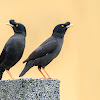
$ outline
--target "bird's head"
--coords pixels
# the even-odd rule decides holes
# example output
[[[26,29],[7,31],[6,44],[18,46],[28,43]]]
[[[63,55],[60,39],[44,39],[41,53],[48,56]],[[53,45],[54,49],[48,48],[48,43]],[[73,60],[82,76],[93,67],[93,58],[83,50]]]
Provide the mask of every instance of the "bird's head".
[[[74,26],[73,24],[70,24],[70,22],[67,22],[63,24],[59,24],[54,28],[53,33],[52,35],[60,37],[64,37],[64,35],[66,31],[69,27]]]
[[[24,34],[26,37],[26,29],[24,25],[20,23],[15,22],[15,20],[10,20],[8,24],[7,22],[6,24],[11,26],[13,28],[14,32],[20,34]]]

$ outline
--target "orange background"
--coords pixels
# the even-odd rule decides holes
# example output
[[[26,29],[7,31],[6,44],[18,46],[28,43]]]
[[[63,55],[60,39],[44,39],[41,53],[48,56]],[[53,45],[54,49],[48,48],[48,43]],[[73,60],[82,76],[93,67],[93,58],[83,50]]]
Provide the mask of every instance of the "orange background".
[[[50,36],[51,36],[53,28],[58,24],[68,21],[75,25],[75,26],[67,30],[64,40],[64,44],[62,49],[61,52],[58,57],[49,64],[46,68],[47,72],[51,75],[51,77],[59,79],[61,82],[61,86],[60,90],[61,96],[61,100],[100,100],[100,33],[99,29],[100,25],[100,0],[0,0],[0,52],[1,52],[6,42],[9,38],[9,37],[13,35],[13,30],[8,26],[3,23],[7,23],[10,19],[15,19],[16,22],[19,22],[25,25],[27,30],[26,45],[26,47],[22,59],[12,68],[10,70],[12,74],[15,79],[18,78],[19,75],[24,67],[25,64],[22,63],[35,48],[36,48],[45,40]],[[35,67],[31,68],[23,77],[24,78],[41,78],[42,76],[38,70],[36,65]],[[3,80],[7,79],[11,79],[10,78],[6,72],[5,72],[3,76]]]

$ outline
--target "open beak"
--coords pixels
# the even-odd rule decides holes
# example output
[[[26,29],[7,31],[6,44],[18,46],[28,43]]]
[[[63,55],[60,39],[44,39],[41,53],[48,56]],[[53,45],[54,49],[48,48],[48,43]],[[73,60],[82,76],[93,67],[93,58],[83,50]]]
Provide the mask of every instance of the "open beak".
[[[5,24],[10,26],[13,27],[13,25],[9,23],[5,23]]]
[[[67,26],[65,27],[68,28],[74,26],[73,24],[71,24]]]

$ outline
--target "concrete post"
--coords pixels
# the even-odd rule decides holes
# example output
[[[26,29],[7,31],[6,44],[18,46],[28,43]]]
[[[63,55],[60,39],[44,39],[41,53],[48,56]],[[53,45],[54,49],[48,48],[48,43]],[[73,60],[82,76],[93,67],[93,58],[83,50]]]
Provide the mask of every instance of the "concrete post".
[[[1,80],[0,83],[0,100],[60,100],[60,82],[59,80],[43,79],[39,79],[25,78],[27,79],[22,79],[6,80]]]

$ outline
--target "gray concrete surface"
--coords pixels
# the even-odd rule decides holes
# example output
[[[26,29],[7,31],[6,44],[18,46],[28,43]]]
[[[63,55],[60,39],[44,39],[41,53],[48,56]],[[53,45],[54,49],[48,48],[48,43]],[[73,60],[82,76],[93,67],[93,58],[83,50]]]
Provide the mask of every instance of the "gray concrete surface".
[[[60,81],[58,80],[44,79],[40,79],[24,78],[26,79],[22,79],[6,80],[1,80],[0,83],[0,100],[60,100]]]

